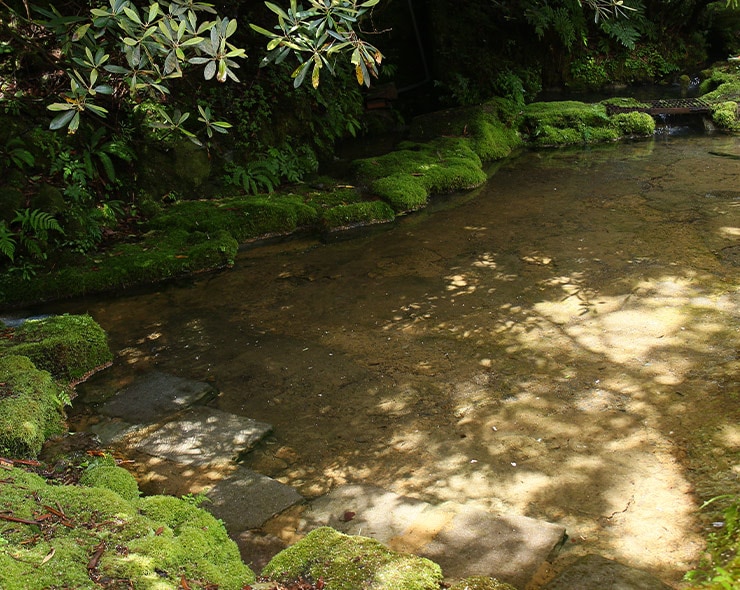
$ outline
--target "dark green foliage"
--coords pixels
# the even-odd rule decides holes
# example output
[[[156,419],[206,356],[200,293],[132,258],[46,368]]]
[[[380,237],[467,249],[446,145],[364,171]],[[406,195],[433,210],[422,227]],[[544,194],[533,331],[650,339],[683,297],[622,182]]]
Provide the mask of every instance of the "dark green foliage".
[[[55,383],[48,372],[37,369],[28,357],[11,354],[0,356],[0,435],[0,455],[21,458],[35,457],[39,453],[44,442],[48,437],[63,432],[62,406],[59,395],[62,388]]]

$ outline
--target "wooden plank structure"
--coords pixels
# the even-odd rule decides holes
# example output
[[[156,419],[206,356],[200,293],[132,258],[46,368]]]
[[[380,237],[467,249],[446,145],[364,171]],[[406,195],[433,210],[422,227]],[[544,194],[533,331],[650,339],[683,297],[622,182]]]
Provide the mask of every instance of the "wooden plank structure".
[[[680,99],[662,99],[649,101],[645,101],[639,106],[623,106],[607,105],[607,111],[609,115],[620,113],[637,112],[645,112],[651,115],[676,115],[699,114],[710,113],[712,105],[699,98],[682,98]]]

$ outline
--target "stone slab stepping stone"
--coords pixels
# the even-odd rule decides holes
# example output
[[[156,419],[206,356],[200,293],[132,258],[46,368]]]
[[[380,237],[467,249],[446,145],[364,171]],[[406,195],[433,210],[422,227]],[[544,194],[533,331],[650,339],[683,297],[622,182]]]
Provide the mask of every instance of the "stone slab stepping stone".
[[[387,544],[391,549],[420,555],[431,559],[441,566],[446,577],[461,578],[474,575],[492,576],[522,589],[527,585],[543,563],[558,550],[565,538],[565,529],[561,526],[521,516],[493,514],[480,508],[447,502],[435,506],[417,499],[405,497],[368,485],[349,485],[338,487],[327,495],[312,501],[301,516],[300,532],[305,533],[319,526],[327,525],[348,534],[368,536]]]
[[[247,451],[272,430],[272,426],[266,423],[205,407],[193,407],[176,416],[149,435],[136,442],[134,446],[147,454],[185,464],[205,465],[230,462],[242,452]]]
[[[141,376],[134,380],[132,384],[118,392],[99,408],[100,414],[121,419],[132,424],[151,423],[158,422],[165,416],[181,410],[197,402],[207,396],[215,394],[215,388],[207,383],[188,379],[156,371]]]
[[[207,494],[209,501],[201,506],[225,523],[227,530],[234,532],[258,528],[275,515],[304,500],[302,496],[293,488],[261,474],[239,466],[233,473],[215,485]]]
[[[419,516],[429,504],[420,500],[401,496],[374,486],[360,484],[339,486],[327,494],[312,501],[302,516],[301,532],[305,533],[322,526],[329,526],[346,534],[368,536],[387,544],[395,537],[402,534]]]
[[[647,572],[624,565],[597,555],[586,555],[564,570],[555,578],[545,586],[545,590],[571,590],[575,588],[582,590],[671,590],[671,587],[665,584]]]
[[[415,552],[436,562],[441,566],[446,577],[461,578],[474,575],[492,576],[519,588],[525,588],[545,561],[550,560],[566,539],[564,527],[546,522],[522,516],[493,514],[477,507],[462,505],[431,540]],[[446,502],[439,509],[453,508]],[[571,588],[582,588],[576,585]]]
[[[133,425],[116,418],[110,420],[106,420],[89,427],[89,431],[95,434],[103,445],[110,445],[119,442],[128,436],[133,434],[142,427],[139,425]]]

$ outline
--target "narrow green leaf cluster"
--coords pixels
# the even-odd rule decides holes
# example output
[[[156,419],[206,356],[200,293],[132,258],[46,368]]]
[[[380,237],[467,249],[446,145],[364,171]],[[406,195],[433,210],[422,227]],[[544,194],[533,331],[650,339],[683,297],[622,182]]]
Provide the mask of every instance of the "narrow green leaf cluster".
[[[349,53],[358,83],[370,86],[371,78],[377,76],[383,56],[377,48],[360,38],[355,30],[356,24],[380,0],[337,0],[330,3],[323,0],[310,0],[307,9],[295,0],[291,0],[289,9],[284,10],[272,2],[265,2],[266,6],[278,16],[278,23],[274,28],[277,32],[269,31],[254,24],[250,25],[255,31],[270,38],[267,47],[268,53],[261,63],[262,67],[271,63],[279,64],[292,54],[298,57],[299,64],[292,74],[296,88],[302,85],[310,70],[312,87],[318,88],[322,68],[326,67],[329,72],[333,73],[332,59],[339,53]]]

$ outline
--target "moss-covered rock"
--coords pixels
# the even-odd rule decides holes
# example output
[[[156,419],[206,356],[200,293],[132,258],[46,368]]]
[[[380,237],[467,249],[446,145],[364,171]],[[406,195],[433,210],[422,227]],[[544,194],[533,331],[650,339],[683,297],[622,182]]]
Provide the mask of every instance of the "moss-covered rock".
[[[303,578],[316,580],[323,579],[326,590],[437,590],[442,579],[442,572],[438,565],[424,558],[392,551],[374,539],[356,536],[348,536],[328,527],[323,527],[313,531],[300,541],[276,555],[263,570],[262,575],[278,581],[287,582]]]
[[[327,210],[322,213],[321,218],[322,223],[327,230],[334,230],[359,225],[363,225],[392,221],[395,217],[394,211],[389,204],[383,201],[365,201],[363,202],[353,203],[342,205],[338,205]]]
[[[195,588],[218,587],[224,590],[238,590],[255,581],[254,573],[240,560],[238,549],[219,522],[206,512],[180,499],[158,496],[130,501],[107,489],[78,486],[50,486],[41,478],[18,468],[4,474],[0,508],[30,523],[0,521],[0,528],[0,586],[5,590],[39,590],[50,588],[99,589],[93,578],[107,579],[111,587],[128,587],[156,590],[172,590],[183,587]],[[63,518],[47,510],[48,505],[63,514]],[[49,518],[38,518],[48,512]]]
[[[613,123],[619,130],[621,136],[652,136],[655,131],[655,121],[652,116],[644,112],[630,112],[626,113],[619,113],[612,116],[611,119]]]
[[[428,198],[428,192],[419,179],[407,174],[394,174],[374,180],[370,187],[370,191],[383,199],[398,213],[413,211],[421,208],[426,205]]]
[[[493,578],[482,576],[473,576],[460,581],[452,585],[449,590],[518,590],[509,584],[505,583]]]
[[[60,395],[62,388],[55,383],[48,372],[37,369],[28,357],[13,355],[0,356],[0,454],[16,458],[37,456],[46,438],[64,432],[64,424],[61,409]]]
[[[111,361],[112,355],[107,342],[107,336],[100,326],[88,315],[62,315],[26,321],[16,329],[11,340],[0,349],[0,355],[6,354],[21,355],[29,358],[38,369],[48,371],[54,378],[64,382],[69,382],[81,379],[85,375]]]
[[[558,102],[539,102],[528,105],[522,111],[519,128],[531,144],[542,147],[568,145],[575,145],[615,140],[620,136],[619,130],[609,121],[604,104],[589,104],[576,101],[562,101]]]
[[[738,119],[738,103],[734,101],[726,101],[713,106],[712,112],[712,121],[717,127],[728,130],[736,131],[740,130],[740,122]]]
[[[87,469],[80,479],[80,485],[111,490],[126,500],[134,500],[138,498],[140,493],[136,480],[131,473],[119,466],[102,464],[103,465],[94,465]]]
[[[359,160],[354,163],[356,174],[360,182],[368,185],[371,192],[388,202],[396,212],[406,212],[421,208],[432,193],[446,193],[478,186],[485,182],[487,178],[482,169],[481,159],[472,149],[469,141],[463,138],[439,138],[425,143],[403,142],[396,151],[378,157]]]

